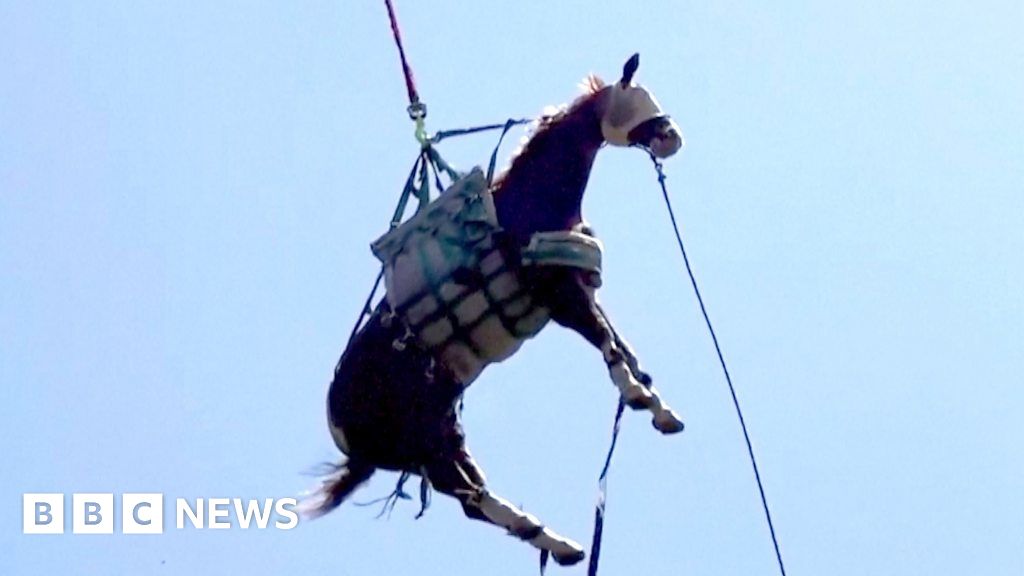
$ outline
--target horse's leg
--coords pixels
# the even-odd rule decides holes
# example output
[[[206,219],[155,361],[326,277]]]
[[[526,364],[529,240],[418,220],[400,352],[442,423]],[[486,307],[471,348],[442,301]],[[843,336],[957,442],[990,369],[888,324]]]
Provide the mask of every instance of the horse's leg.
[[[633,347],[612,328],[612,333],[615,345],[620,349],[624,356],[628,368],[632,375],[642,384],[647,387],[651,386],[653,380],[650,375],[643,371],[641,367]],[[611,326],[611,322],[605,310],[595,298],[595,304],[604,321],[607,325]]]
[[[639,370],[639,363],[631,349],[617,334],[606,315],[597,302],[595,288],[588,284],[582,275],[576,272],[559,270],[550,279],[558,282],[547,285],[547,301],[552,319],[560,324],[577,332],[601,351],[612,380],[619,390],[624,401],[634,409],[645,408],[652,411],[654,427],[664,433],[675,433],[681,431],[684,426],[680,418],[661,398],[660,394],[650,383],[650,377]]]
[[[651,410],[654,415],[653,425],[660,431],[666,433],[675,433],[683,430],[684,424],[677,414],[663,401],[660,394],[653,386],[651,376],[642,370],[637,357],[634,351],[627,341],[620,337],[618,333],[612,327],[612,333],[615,345],[621,350],[627,368],[633,377],[643,385],[651,394],[651,402],[646,407]],[[598,304],[598,310],[607,325],[611,328],[611,323],[603,309]]]
[[[511,534],[529,543],[538,549],[550,552],[555,561],[562,565],[572,565],[583,559],[585,555],[583,548],[575,542],[559,535],[543,525],[535,516],[525,513],[504,499],[493,494],[486,489],[484,475],[467,451],[463,449],[452,459],[437,460],[426,467],[427,477],[435,489],[458,499],[468,517],[487,522],[505,529]]]

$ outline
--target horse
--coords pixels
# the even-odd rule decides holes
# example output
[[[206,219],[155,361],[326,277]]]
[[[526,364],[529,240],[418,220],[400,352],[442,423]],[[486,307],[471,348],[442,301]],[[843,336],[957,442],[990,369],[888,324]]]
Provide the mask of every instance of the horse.
[[[648,90],[632,81],[640,61],[637,53],[625,63],[621,79],[609,86],[592,74],[584,83],[584,94],[558,112],[544,117],[509,165],[477,199],[484,198],[496,224],[489,237],[491,254],[477,262],[477,270],[458,269],[448,287],[478,294],[492,290],[517,293],[518,299],[488,304],[499,311],[489,318],[501,317],[487,330],[463,331],[461,342],[452,343],[451,330],[466,322],[456,300],[449,296],[449,309],[433,314],[447,326],[448,345],[424,344],[424,338],[410,338],[409,312],[401,313],[391,296],[403,287],[397,279],[387,283],[387,293],[341,355],[327,395],[328,423],[333,440],[348,459],[334,467],[305,507],[313,518],[336,508],[378,469],[420,475],[425,484],[459,501],[468,517],[494,524],[552,556],[560,565],[573,565],[585,557],[583,548],[487,489],[485,477],[468,450],[460,420],[462,394],[488,363],[508,358],[525,339],[537,333],[551,320],[576,332],[599,350],[625,405],[652,413],[654,428],[667,435],[682,431],[683,422],[661,397],[630,345],[619,336],[595,295],[600,283],[600,246],[582,217],[581,205],[596,154],[604,145],[641,147],[659,159],[673,155],[684,145],[680,128],[661,108]],[[507,263],[502,272],[487,268],[493,261]],[[507,320],[515,303],[519,325]],[[440,293],[431,305],[444,308]],[[513,287],[495,288],[504,280]]]

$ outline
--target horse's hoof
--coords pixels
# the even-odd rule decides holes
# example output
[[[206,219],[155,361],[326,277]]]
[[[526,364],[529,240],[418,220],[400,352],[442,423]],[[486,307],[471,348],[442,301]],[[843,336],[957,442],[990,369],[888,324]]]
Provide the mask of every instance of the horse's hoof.
[[[530,541],[537,548],[548,551],[554,559],[559,565],[566,566],[572,565],[578,563],[585,557],[585,553],[582,547],[574,541],[563,537],[546,528],[542,528],[540,536]]]
[[[553,552],[552,556],[556,563],[562,566],[569,566],[577,564],[584,559],[585,553],[583,549],[576,547],[578,548],[570,552],[557,553]]]
[[[684,423],[674,411],[670,409],[664,409],[654,416],[652,423],[655,428],[664,434],[674,434],[683,431],[685,427]]]

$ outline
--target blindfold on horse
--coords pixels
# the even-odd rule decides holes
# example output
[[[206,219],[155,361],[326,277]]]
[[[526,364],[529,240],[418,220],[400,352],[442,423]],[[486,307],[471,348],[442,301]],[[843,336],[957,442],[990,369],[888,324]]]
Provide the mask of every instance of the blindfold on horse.
[[[564,110],[544,118],[509,168],[489,184],[478,169],[459,181],[423,211],[373,244],[374,252],[384,262],[387,293],[339,359],[328,395],[328,423],[334,442],[347,457],[306,506],[313,516],[335,509],[378,468],[419,475],[435,489],[459,500],[468,516],[497,525],[551,555],[560,564],[574,564],[584,557],[584,549],[487,489],[484,474],[469,453],[459,419],[459,402],[465,390],[490,363],[504,360],[551,321],[577,332],[598,349],[624,402],[634,409],[650,411],[654,427],[666,435],[683,430],[683,423],[655,389],[630,346],[616,332],[595,294],[601,283],[601,245],[584,222],[580,207],[597,152],[605,145],[643,147],[661,159],[675,154],[684,144],[681,132],[647,89],[632,82],[640,60],[636,54],[626,62],[621,79],[608,86],[592,75],[586,85],[586,93]]]

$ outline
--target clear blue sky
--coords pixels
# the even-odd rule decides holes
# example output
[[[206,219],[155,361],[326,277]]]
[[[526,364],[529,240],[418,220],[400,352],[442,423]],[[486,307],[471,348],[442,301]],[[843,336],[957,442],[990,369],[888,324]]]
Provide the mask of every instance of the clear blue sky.
[[[324,424],[324,395],[335,362],[376,270],[367,244],[383,231],[416,150],[383,2],[19,2],[0,0],[0,444],[0,574],[320,574],[535,574],[534,551],[486,525],[465,520],[456,502],[440,497],[421,521],[412,502],[399,507],[388,522],[354,505],[288,532],[173,530],[162,536],[22,536],[22,492],[164,492],[170,497],[284,497],[311,486],[304,470],[337,456]],[[638,75],[683,127],[689,147],[666,165],[688,246],[745,408],[790,574],[801,575],[1024,574],[1024,388],[1024,107],[1024,6],[1019,2],[634,2],[397,2],[406,43],[435,130],[528,115],[575,97],[577,83],[588,71],[614,77],[632,51],[643,55]],[[584,208],[606,244],[605,303],[689,428],[679,437],[661,438],[642,416],[629,414],[612,474],[603,574],[774,574],[776,567],[736,417],[675,248],[649,161],[635,150],[606,150],[599,156]],[[468,440],[496,491],[567,535],[589,543],[596,482],[616,397],[598,355],[573,334],[551,327],[511,361],[489,370],[466,395]],[[494,138],[481,136],[444,146],[445,157],[464,169],[485,162]],[[356,499],[388,493],[395,476],[382,473]],[[584,574],[582,565],[553,574]]]

